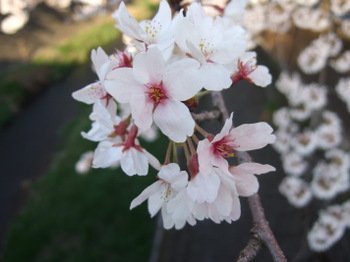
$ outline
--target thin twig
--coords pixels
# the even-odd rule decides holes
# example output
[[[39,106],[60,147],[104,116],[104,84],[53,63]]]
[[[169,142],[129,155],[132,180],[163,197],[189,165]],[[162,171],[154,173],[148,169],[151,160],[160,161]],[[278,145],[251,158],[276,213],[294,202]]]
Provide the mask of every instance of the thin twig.
[[[249,240],[247,244],[243,250],[241,250],[240,254],[236,262],[248,262],[254,259],[262,248],[262,242],[258,235],[254,234],[253,235]]]
[[[211,111],[203,111],[200,113],[192,113],[192,115],[195,121],[198,122],[208,121],[215,120],[219,119],[221,115],[221,112],[217,109],[215,109]]]
[[[249,206],[253,217],[253,226],[252,230],[253,235],[251,239],[249,240],[247,245],[240,254],[238,261],[250,261],[256,257],[260,248],[257,248],[256,242],[262,242],[269,250],[272,256],[274,261],[279,262],[283,262],[287,261],[274,236],[269,226],[265,216],[264,210],[261,203],[258,193],[248,197]],[[222,94],[219,92],[213,92],[212,97],[213,105],[221,111],[222,117],[221,121],[223,122],[229,117],[229,113],[225,104]],[[252,160],[250,156],[247,152],[237,152],[238,163],[242,163],[251,162]],[[242,260],[242,256],[246,256],[246,260]]]

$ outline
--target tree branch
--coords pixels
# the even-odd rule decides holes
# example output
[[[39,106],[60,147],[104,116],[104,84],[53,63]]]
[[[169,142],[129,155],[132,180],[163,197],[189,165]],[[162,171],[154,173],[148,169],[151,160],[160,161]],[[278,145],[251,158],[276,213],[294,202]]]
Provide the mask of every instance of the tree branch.
[[[261,249],[262,243],[268,248],[272,256],[274,261],[279,262],[283,262],[287,261],[274,236],[269,226],[265,216],[264,210],[261,203],[258,193],[248,197],[249,206],[253,217],[253,227],[251,231],[253,235],[246,246],[241,252],[237,261],[241,262],[246,261],[250,261],[255,258],[258,253]],[[221,92],[213,92],[212,97],[213,105],[219,109],[221,113],[222,117],[221,121],[223,122],[229,117],[229,113],[226,106],[223,98]],[[238,163],[252,162],[252,159],[247,152],[237,152]],[[256,243],[260,241],[260,244]]]
[[[243,250],[241,251],[239,256],[236,262],[248,262],[254,259],[262,248],[262,242],[258,235],[254,234],[253,235],[249,240],[247,244]]]
[[[196,122],[200,122],[207,121],[216,120],[220,118],[221,114],[221,112],[217,109],[215,109],[211,111],[203,111],[200,113],[192,113],[192,116]]]

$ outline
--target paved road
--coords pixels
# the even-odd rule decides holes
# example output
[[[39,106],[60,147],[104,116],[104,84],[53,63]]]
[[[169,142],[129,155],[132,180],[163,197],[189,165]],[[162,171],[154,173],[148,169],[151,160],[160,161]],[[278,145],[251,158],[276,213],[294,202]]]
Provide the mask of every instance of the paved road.
[[[81,87],[95,80],[95,76],[91,71],[90,65],[85,65],[76,69],[67,79],[48,88],[33,101],[6,127],[0,131],[0,250],[3,244],[3,238],[10,221],[18,210],[18,206],[21,201],[21,185],[24,185],[26,180],[37,177],[44,173],[48,168],[53,157],[55,149],[61,138],[59,132],[63,125],[77,114],[78,103],[71,98],[71,93]]]

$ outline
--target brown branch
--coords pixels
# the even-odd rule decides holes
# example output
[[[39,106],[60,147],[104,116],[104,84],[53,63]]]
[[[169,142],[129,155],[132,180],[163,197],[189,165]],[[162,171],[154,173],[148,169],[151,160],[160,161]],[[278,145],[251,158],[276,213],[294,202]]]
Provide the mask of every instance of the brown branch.
[[[265,216],[264,210],[261,203],[258,193],[248,197],[249,206],[253,217],[253,226],[252,231],[253,235],[246,246],[241,252],[238,261],[250,261],[255,258],[259,251],[257,242],[263,243],[269,250],[272,256],[274,261],[279,262],[283,262],[287,261],[274,236],[269,226]],[[213,92],[212,97],[213,105],[219,109],[222,115],[221,121],[223,122],[230,116],[221,93],[219,92]],[[237,152],[238,163],[252,162],[250,155],[246,152]],[[246,260],[242,260],[244,255]]]
[[[243,250],[241,251],[239,256],[236,262],[248,262],[253,260],[257,255],[261,249],[262,247],[262,242],[258,235],[253,234],[253,235],[249,240],[247,244]]]
[[[216,120],[220,118],[221,114],[221,112],[217,109],[215,109],[211,111],[203,111],[200,113],[192,113],[192,116],[196,122],[200,122],[207,121]]]

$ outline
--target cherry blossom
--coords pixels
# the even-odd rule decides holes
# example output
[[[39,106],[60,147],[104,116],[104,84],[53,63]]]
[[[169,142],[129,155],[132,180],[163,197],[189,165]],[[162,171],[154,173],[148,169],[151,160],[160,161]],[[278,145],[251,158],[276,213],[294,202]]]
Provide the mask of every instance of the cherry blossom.
[[[152,217],[161,209],[165,209],[162,211],[163,217],[168,213],[166,209],[167,207],[167,203],[181,190],[186,187],[188,180],[188,175],[186,171],[180,171],[180,167],[175,163],[171,163],[161,167],[157,175],[159,180],[155,182],[151,185],[142,191],[142,193],[131,202],[130,209],[132,209],[148,199],[148,210]],[[168,220],[166,219],[163,220],[166,221]],[[165,226],[167,223],[165,222]]]
[[[243,29],[238,25],[229,24],[226,20],[220,17],[213,18],[206,15],[202,7],[197,3],[192,3],[188,8],[186,16],[180,16],[175,33],[175,40],[180,49],[189,56],[197,60],[201,63],[201,71],[204,87],[208,90],[221,90],[231,86],[231,82],[230,77],[231,72],[230,64],[243,53],[246,47],[246,42]]]
[[[140,53],[135,56],[134,61],[133,68],[123,68],[112,71],[108,76],[108,81],[106,81],[106,88],[111,95],[120,103],[129,103],[131,107],[132,115],[136,125],[142,130],[148,130],[154,121],[163,133],[176,142],[184,142],[187,136],[192,136],[194,129],[194,122],[188,108],[180,101],[184,101],[195,95],[202,87],[198,72],[199,63],[192,59],[187,58],[174,62],[170,64],[166,64],[159,50],[154,47],[145,52]]]
[[[116,21],[116,27],[125,34],[133,39],[133,43],[138,49],[138,51],[144,51],[148,48],[155,45],[162,51],[167,51],[171,53],[174,42],[173,32],[172,27],[172,23],[171,10],[167,1],[163,0],[160,3],[158,12],[152,20],[146,20],[139,22],[133,17],[129,13],[124,3],[125,2],[121,2],[119,7],[112,16]]]
[[[237,66],[237,72],[233,75],[232,80],[233,84],[242,79],[244,79],[259,86],[264,87],[265,87],[271,83],[272,79],[272,78],[267,67],[261,65],[257,65],[256,57],[256,53],[254,52],[246,52],[238,59]]]
[[[149,163],[156,168],[159,168],[160,165],[157,159],[148,152],[143,148],[141,146],[137,145],[135,139],[137,135],[137,129],[135,125],[131,129],[127,140],[124,142],[118,137],[113,138],[109,140],[105,140],[99,143],[95,151],[94,156],[93,163],[93,167],[98,168],[105,168],[110,166],[115,165],[120,161],[121,168],[127,175],[131,176],[136,174],[142,176],[148,174],[148,165]]]

